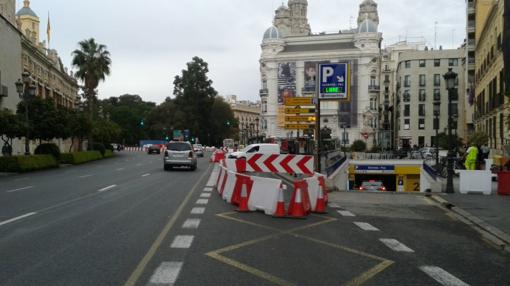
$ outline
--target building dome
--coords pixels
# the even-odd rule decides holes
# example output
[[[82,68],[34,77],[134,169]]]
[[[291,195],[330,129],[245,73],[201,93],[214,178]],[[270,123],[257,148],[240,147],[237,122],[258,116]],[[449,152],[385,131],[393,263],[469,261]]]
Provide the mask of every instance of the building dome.
[[[16,14],[16,16],[31,16],[37,18],[39,17],[35,14],[35,13],[30,7],[30,1],[25,0],[24,3],[24,7],[19,10]]]
[[[360,23],[358,30],[359,33],[377,33],[378,31],[378,24],[375,22],[367,18]]]
[[[264,35],[263,40],[276,40],[280,39],[280,33],[278,29],[274,26],[272,26],[265,31]]]

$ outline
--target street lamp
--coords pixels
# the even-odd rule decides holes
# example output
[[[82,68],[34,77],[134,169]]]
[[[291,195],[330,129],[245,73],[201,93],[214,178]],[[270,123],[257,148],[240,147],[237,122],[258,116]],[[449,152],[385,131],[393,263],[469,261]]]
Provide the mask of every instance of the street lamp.
[[[255,119],[256,123],[256,137],[257,135],[256,143],[259,143],[259,120],[261,119],[257,118]]]
[[[454,156],[452,148],[452,124],[453,120],[452,113],[452,101],[456,91],[455,85],[457,77],[457,73],[453,72],[451,67],[448,72],[443,76],[445,80],[448,93],[448,145],[447,168],[447,178],[446,193],[454,193],[453,178],[454,173],[453,166],[453,156]]]
[[[28,101],[34,97],[36,93],[36,86],[32,84],[31,74],[27,72],[22,72],[22,80],[20,79],[15,83],[17,92],[18,92],[20,99],[22,99],[24,103],[25,109],[25,127],[26,131],[25,136],[25,155],[30,155],[29,140],[30,133],[29,126],[28,103]]]
[[[439,170],[439,137],[438,139],[439,122],[440,110],[441,102],[439,101],[434,101],[433,111],[434,115],[434,120],[435,138],[435,142],[436,152],[435,156],[436,164],[436,170]]]

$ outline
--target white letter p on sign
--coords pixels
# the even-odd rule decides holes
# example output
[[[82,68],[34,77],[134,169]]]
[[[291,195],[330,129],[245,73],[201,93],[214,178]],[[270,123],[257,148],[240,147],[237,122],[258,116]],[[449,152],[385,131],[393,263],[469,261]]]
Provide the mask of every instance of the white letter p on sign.
[[[323,77],[322,81],[323,83],[327,83],[329,78],[334,75],[334,68],[333,68],[329,66],[324,66],[323,69]]]

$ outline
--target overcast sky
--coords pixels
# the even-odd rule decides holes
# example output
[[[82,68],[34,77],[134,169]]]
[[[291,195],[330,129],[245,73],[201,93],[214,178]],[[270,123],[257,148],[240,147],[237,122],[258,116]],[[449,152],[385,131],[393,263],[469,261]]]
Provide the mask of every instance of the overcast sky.
[[[71,52],[76,49],[78,41],[92,37],[107,46],[112,55],[112,74],[99,88],[100,97],[104,98],[128,93],[141,95],[144,100],[160,103],[173,92],[173,79],[195,55],[209,62],[210,76],[216,89],[221,95],[236,94],[241,99],[258,100],[260,43],[264,32],[272,23],[274,11],[283,2],[276,0],[104,0],[31,0],[31,6],[41,19],[41,40],[46,39],[46,23],[50,12],[52,37],[51,47],[57,49],[65,65],[69,67],[71,62]],[[438,45],[448,48],[457,47],[463,42],[465,35],[465,0],[376,0],[379,6],[380,30],[383,34],[383,45],[389,45],[407,36],[411,42],[423,36],[429,46],[434,46],[434,22],[437,21]],[[355,26],[361,0],[309,0],[308,19],[314,33],[325,31],[332,32]],[[18,9],[22,4],[23,0],[18,0]]]

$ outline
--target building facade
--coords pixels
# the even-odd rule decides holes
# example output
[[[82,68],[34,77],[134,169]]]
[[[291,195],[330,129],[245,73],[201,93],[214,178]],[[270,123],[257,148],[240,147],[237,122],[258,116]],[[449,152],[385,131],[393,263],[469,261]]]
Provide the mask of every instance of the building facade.
[[[231,95],[225,97],[227,103],[229,103],[231,108],[238,123],[239,134],[237,140],[241,145],[245,145],[256,142],[260,142],[263,136],[262,135],[260,126],[261,118],[260,119],[261,111],[261,106],[260,102],[253,102],[242,100],[238,101],[236,95]]]
[[[315,96],[316,70],[317,63],[332,62],[349,63],[351,76],[351,101],[322,101],[321,110],[321,126],[331,129],[333,137],[345,139],[349,143],[357,139],[363,139],[370,146],[377,144],[378,116],[377,110],[380,88],[380,58],[382,34],[378,32],[379,21],[377,4],[371,0],[361,1],[356,29],[341,30],[335,33],[326,33],[312,34],[307,17],[307,0],[289,0],[287,6],[282,5],[275,12],[273,24],[264,34],[260,61],[261,83],[261,131],[268,138],[294,138],[299,134],[298,130],[285,129],[285,98]]]
[[[504,67],[505,60],[504,53],[504,38],[505,32],[504,7],[505,1],[475,1],[476,13],[477,13],[476,22],[475,79],[475,120],[476,130],[483,132],[489,136],[489,146],[493,149],[501,150],[503,146],[509,143],[507,118],[509,114],[508,109],[508,100],[505,96],[506,87],[505,82],[506,77]]]
[[[21,34],[17,28],[12,22],[2,15],[0,15],[0,39],[1,37],[0,46],[0,109],[8,109],[14,112],[16,111],[16,107],[20,99],[16,89],[15,83],[21,76],[22,71],[21,68],[21,56],[22,52],[21,45]]]
[[[434,123],[434,102],[440,102],[439,126],[438,133],[446,133],[448,124],[448,93],[443,75],[451,68],[457,75],[457,96],[453,97],[452,113],[454,120],[453,128],[460,138],[466,138],[465,123],[466,119],[465,106],[466,99],[463,60],[465,56],[465,48],[461,48],[454,50],[425,50],[405,51],[400,53],[396,70],[397,87],[396,89],[395,122],[398,135],[398,147],[427,146],[434,146],[436,133]]]

